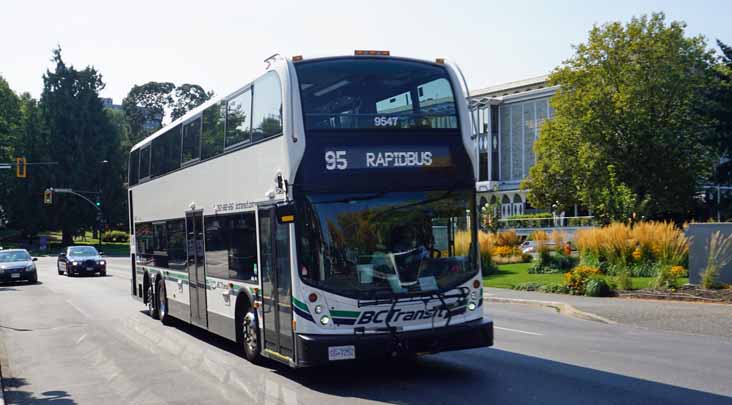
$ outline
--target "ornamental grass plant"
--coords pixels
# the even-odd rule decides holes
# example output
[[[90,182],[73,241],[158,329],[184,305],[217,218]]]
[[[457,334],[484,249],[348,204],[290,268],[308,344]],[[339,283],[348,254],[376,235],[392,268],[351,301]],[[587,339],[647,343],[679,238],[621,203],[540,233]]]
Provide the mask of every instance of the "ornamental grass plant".
[[[732,235],[724,236],[718,231],[711,235],[709,240],[707,264],[705,269],[702,273],[702,287],[707,289],[716,288],[720,288],[723,286],[719,281],[720,270],[732,262]]]

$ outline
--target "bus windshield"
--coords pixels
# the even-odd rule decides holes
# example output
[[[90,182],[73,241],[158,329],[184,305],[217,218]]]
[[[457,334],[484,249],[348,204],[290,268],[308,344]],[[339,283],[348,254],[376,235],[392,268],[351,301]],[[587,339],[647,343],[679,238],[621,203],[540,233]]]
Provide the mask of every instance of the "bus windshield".
[[[299,204],[299,214],[302,219],[299,229],[299,239],[301,256],[299,274],[305,282],[319,288],[341,295],[353,298],[384,294],[438,291],[448,290],[472,278],[477,271],[473,228],[469,221],[474,204],[472,192],[431,192],[397,192],[370,194],[312,194]]]
[[[444,67],[427,63],[393,59],[359,57],[331,59],[297,63],[296,65],[306,129],[353,129],[374,128],[379,129],[412,128],[455,129],[458,125],[454,94],[447,71]]]

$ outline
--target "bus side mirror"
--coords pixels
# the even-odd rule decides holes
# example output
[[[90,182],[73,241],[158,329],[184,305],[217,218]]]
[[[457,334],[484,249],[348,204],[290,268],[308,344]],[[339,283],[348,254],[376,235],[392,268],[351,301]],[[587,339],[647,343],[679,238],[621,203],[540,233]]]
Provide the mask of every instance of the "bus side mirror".
[[[282,224],[286,224],[294,222],[295,218],[296,210],[294,203],[287,203],[276,206],[276,214],[278,223]]]

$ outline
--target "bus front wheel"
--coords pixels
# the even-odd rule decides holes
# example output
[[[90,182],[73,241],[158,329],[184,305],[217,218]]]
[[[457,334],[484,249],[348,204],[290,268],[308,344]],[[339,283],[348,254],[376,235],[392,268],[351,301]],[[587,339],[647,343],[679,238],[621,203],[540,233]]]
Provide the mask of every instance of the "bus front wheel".
[[[242,329],[242,342],[246,359],[255,364],[259,362],[261,358],[260,351],[260,345],[259,332],[255,313],[251,310],[243,316]]]

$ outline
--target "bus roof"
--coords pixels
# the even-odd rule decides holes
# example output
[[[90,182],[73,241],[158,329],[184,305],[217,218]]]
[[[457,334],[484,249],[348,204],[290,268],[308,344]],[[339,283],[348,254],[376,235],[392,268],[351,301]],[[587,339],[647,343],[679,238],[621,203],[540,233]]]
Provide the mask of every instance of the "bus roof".
[[[176,125],[184,122],[197,115],[209,107],[239,92],[247,87],[257,79],[270,71],[276,71],[277,64],[285,62],[291,63],[293,58],[286,58],[282,57],[278,58],[269,57],[266,61],[272,61],[268,67],[264,74],[258,76],[253,80],[248,82],[243,86],[235,90],[224,95],[215,97],[187,112],[187,113],[158,130],[137,143],[129,150],[131,152],[151,143],[154,139],[163,134]],[[330,59],[353,58],[372,58],[395,59],[406,60],[424,63],[439,64],[435,61],[390,55],[358,55],[330,54],[318,54],[307,58],[300,56],[301,59],[294,63],[317,61]],[[443,61],[447,61],[449,59],[443,59]],[[449,64],[445,62],[444,65]]]

